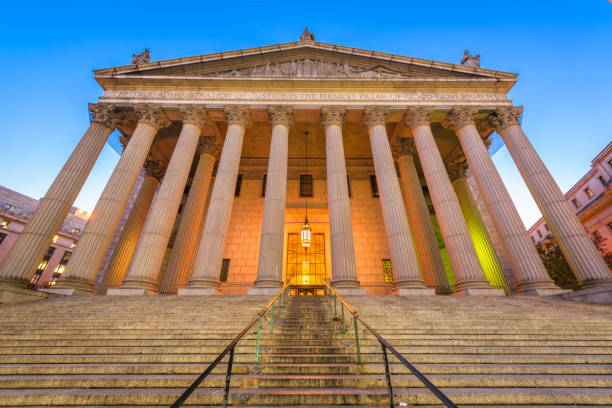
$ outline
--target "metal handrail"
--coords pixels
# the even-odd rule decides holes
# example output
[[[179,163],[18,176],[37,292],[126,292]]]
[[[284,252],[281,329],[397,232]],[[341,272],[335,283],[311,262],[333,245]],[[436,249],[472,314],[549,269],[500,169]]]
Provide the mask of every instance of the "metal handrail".
[[[331,310],[331,296],[334,296],[334,317],[336,317],[336,299],[339,300],[342,306],[342,320],[343,332],[346,333],[346,327],[344,319],[344,307],[353,315],[358,362],[361,365],[361,356],[358,335],[358,330],[356,322],[358,321],[373,335],[374,335],[381,345],[385,366],[385,373],[389,397],[389,406],[394,407],[393,395],[390,372],[387,355],[387,349],[402,363],[445,405],[450,408],[457,408],[457,406],[438,388],[432,383],[415,367],[410,363],[387,341],[371,327],[367,323],[363,321],[359,315],[325,280],[323,283],[328,290],[330,297],[330,312]]]
[[[270,307],[272,307],[278,298],[290,287],[290,283],[286,282],[281,289],[267,304],[247,326],[232,341],[215,359],[204,371],[177,399],[169,408],[175,408],[180,407],[214,369],[225,356],[230,352],[226,377],[224,397],[224,406],[227,406],[227,402],[229,394],[229,389],[234,352],[235,347],[238,342],[249,330],[257,321],[258,327],[256,354],[256,363],[259,352],[259,343],[261,319]],[[273,329],[273,323],[271,323],[271,333]]]

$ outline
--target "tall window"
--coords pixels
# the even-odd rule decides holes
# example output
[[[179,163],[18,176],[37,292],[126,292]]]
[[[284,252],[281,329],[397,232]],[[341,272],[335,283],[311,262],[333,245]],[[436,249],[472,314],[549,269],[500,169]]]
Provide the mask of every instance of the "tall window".
[[[379,197],[379,193],[377,183],[376,176],[374,175],[370,175],[370,182],[372,197],[377,198]]]
[[[7,228],[10,223],[10,221],[5,219],[0,219],[0,228],[4,229],[8,229]]]
[[[572,198],[572,202],[576,209],[578,209],[580,206],[580,204],[578,200],[574,198],[573,200]]]
[[[242,182],[243,176],[242,174],[238,174],[236,182],[235,191],[235,197],[239,197],[240,195]]]
[[[313,197],[313,182],[312,175],[300,175],[300,197]]]
[[[51,246],[52,247],[49,247],[47,252],[43,258],[36,271],[31,281],[31,285],[36,285],[38,282],[42,274],[46,268],[48,264],[48,262],[51,258],[56,248]]]
[[[394,279],[393,274],[391,260],[389,259],[382,259],[382,263],[385,281],[389,283],[393,283]]]
[[[537,230],[538,236],[541,240],[542,237],[542,234],[540,230]]]
[[[223,259],[221,268],[220,277],[220,279],[219,277],[220,282],[227,282],[228,274],[230,263],[230,259]]]
[[[264,197],[265,197],[266,192],[267,180],[267,174],[264,174],[263,176],[262,187],[261,196]]]
[[[608,184],[603,176],[599,175],[601,176],[598,176],[599,181],[600,181],[603,186],[607,187]]]
[[[300,243],[300,234],[296,233],[289,233],[287,239],[287,277],[293,286],[309,287],[314,285],[322,287],[325,276],[325,235],[322,233],[312,233],[312,245],[306,250]]]
[[[584,190],[584,191],[588,198],[592,198],[593,197],[593,193],[589,187],[586,187]]]
[[[0,245],[6,237],[8,235],[5,233],[0,233]]]
[[[69,251],[65,251],[58,265],[54,270],[52,281],[51,280],[50,285],[54,285],[56,280],[62,275],[69,260],[73,252]]]

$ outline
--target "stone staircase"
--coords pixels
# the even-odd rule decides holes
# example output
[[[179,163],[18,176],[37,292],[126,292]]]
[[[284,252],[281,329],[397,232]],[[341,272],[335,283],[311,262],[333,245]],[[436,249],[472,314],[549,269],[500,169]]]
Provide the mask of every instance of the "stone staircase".
[[[267,302],[269,297],[179,297],[175,296],[139,297],[97,297],[49,299],[25,304],[0,306],[0,406],[169,406]],[[537,298],[513,297],[349,297],[345,298],[366,321],[460,406],[537,406],[542,407],[565,406],[592,407],[612,406],[612,308]],[[284,309],[277,306],[274,331],[270,334],[269,319],[262,324],[260,364],[254,365],[256,326],[236,348],[229,404],[241,406],[327,406],[338,405],[383,406],[388,404],[380,346],[374,337],[359,327],[363,365],[356,364],[354,331],[352,323],[344,334],[324,298],[314,296],[290,297]],[[440,406],[439,401],[390,354],[391,369],[396,403],[424,406]],[[221,363],[187,401],[186,406],[221,405],[226,365]]]

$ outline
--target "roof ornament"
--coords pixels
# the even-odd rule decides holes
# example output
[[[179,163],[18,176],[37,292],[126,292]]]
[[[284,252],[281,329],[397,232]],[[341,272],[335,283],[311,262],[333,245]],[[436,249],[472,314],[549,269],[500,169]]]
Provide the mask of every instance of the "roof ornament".
[[[465,50],[464,53],[463,57],[461,60],[460,64],[466,66],[471,67],[480,68],[480,55],[478,54],[474,56],[470,55],[468,50]]]
[[[310,33],[307,27],[302,34],[299,39],[301,41],[315,41],[315,37],[314,34]]]
[[[138,64],[149,63],[151,58],[150,55],[149,50],[147,47],[142,53],[138,54],[132,54],[132,60],[131,65]]]

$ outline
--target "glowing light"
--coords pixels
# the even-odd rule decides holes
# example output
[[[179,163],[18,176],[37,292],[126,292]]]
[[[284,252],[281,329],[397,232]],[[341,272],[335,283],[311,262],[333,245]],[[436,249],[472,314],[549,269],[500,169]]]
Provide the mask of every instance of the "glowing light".
[[[302,247],[307,248],[309,248],[311,244],[311,228],[306,218],[304,223],[301,228],[300,240]]]
[[[59,237],[58,235],[54,235],[52,242],[55,243],[58,241]]]
[[[0,226],[1,228],[6,229],[8,226],[10,222],[11,221],[6,220],[2,220],[1,222],[0,220]]]

